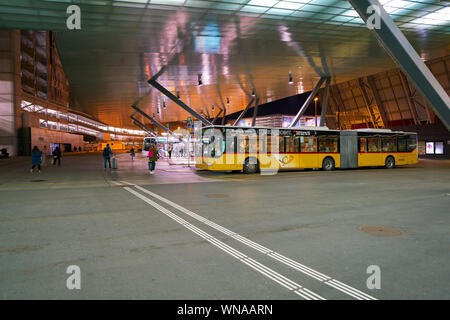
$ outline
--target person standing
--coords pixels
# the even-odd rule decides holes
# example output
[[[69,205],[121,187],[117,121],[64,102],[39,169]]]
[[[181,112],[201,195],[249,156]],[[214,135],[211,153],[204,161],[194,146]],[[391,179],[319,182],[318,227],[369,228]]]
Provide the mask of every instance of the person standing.
[[[168,149],[168,154],[170,160],[171,158],[171,156],[173,148],[172,144],[169,144]]]
[[[61,164],[61,151],[59,147],[56,147],[54,151],[53,152],[53,165],[57,164],[56,163],[57,160],[58,162],[58,166],[62,165]]]
[[[111,155],[113,154],[112,150],[109,145],[108,143],[107,145],[103,150],[102,154],[104,159],[104,167],[106,170],[106,165],[108,161],[109,167],[111,170]]]
[[[132,161],[134,161],[135,153],[134,147],[132,147],[130,151]]]
[[[38,168],[38,172],[40,173],[42,158],[42,152],[37,148],[39,147],[35,146],[34,147],[32,150],[32,166],[30,170],[30,173],[33,173],[34,168],[37,166]]]
[[[149,166],[150,174],[154,174],[155,166],[156,166],[156,162],[158,159],[158,152],[157,148],[155,144],[152,144],[148,153],[148,162]]]
[[[43,147],[42,156],[42,166],[45,167],[47,166],[47,147],[45,146]]]

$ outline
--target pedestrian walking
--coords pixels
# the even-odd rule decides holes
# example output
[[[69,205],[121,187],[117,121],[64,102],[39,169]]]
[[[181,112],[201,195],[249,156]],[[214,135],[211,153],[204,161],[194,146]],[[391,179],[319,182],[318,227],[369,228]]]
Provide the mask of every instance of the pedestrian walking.
[[[155,167],[156,165],[156,161],[157,161],[159,157],[157,148],[155,144],[152,144],[148,153],[148,162],[150,173],[150,174],[154,174]]]
[[[38,148],[37,146],[34,146],[32,150],[32,166],[30,170],[30,173],[33,173],[35,167],[37,166],[39,174],[40,172],[42,160],[42,153]]]
[[[111,170],[111,155],[113,154],[112,150],[109,145],[108,143],[107,145],[103,150],[102,154],[104,159],[104,167],[106,170],[106,165],[108,161],[109,167]]]
[[[54,151],[53,152],[53,165],[55,165],[58,160],[58,166],[62,165],[61,164],[61,151],[59,147],[56,147]]]
[[[134,147],[132,147],[130,151],[132,161],[134,161],[135,153]]]

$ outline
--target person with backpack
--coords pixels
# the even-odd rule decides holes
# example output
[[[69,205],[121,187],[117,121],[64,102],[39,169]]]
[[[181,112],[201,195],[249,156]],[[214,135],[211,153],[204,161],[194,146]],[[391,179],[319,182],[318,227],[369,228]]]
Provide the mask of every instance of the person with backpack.
[[[40,173],[42,158],[42,153],[38,148],[37,146],[34,146],[32,150],[32,166],[30,170],[30,174],[31,172],[32,174],[34,169],[37,165],[38,169],[39,174]]]
[[[130,151],[132,161],[134,161],[135,153],[134,147],[132,147]]]
[[[106,169],[106,165],[108,161],[109,167],[111,170],[111,155],[113,154],[112,150],[109,145],[108,143],[107,145],[103,150],[102,154],[104,159],[104,169]]]
[[[173,148],[172,144],[169,144],[168,148],[167,152],[168,150],[168,154],[170,160],[171,159],[171,155],[173,150]]]
[[[53,152],[53,165],[57,164],[56,163],[57,160],[58,162],[58,166],[62,165],[61,164],[61,151],[59,147],[56,147],[54,151]]]
[[[152,144],[148,153],[148,162],[149,166],[150,174],[154,174],[154,173],[156,162],[158,159],[158,152],[157,148],[155,144]]]

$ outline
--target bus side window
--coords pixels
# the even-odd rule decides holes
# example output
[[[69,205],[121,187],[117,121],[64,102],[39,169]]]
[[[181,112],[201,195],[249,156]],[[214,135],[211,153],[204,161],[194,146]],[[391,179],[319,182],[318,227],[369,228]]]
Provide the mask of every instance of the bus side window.
[[[230,141],[226,141],[226,153],[236,153],[237,151],[237,145],[236,147],[237,141],[237,136],[232,136],[231,139],[227,139]]]
[[[409,135],[407,139],[407,151],[410,152],[411,152],[417,148],[417,137],[414,135]]]
[[[396,152],[397,150],[397,145],[396,138],[394,137],[382,137],[382,152]]]
[[[286,153],[292,153],[296,152],[295,148],[294,147],[294,138],[290,136],[289,137],[285,137],[285,143]]]
[[[300,151],[300,137],[296,137],[298,136],[294,137],[294,152],[299,153]]]
[[[266,146],[267,148],[267,136],[265,135],[260,135],[258,139],[258,153],[263,153],[263,154],[267,153]]]
[[[359,138],[359,152],[367,152],[367,138],[361,138],[363,137]]]
[[[277,142],[276,141],[273,145],[272,142],[272,136],[268,135],[266,139],[267,139],[266,143],[267,149],[267,154],[271,154],[273,153],[275,154],[279,152],[278,148],[279,146]],[[272,149],[273,147],[273,151]]]
[[[317,138],[314,136],[304,136],[306,137],[301,137],[301,152],[317,152]]]
[[[372,137],[368,138],[368,152],[380,152],[381,150],[380,145],[380,141],[379,137]]]
[[[285,151],[284,144],[284,137],[280,136],[278,137],[279,141],[279,151],[277,152],[282,153],[286,152]]]
[[[406,152],[407,150],[407,144],[406,137],[398,137],[397,141],[398,149],[399,152]]]
[[[330,152],[338,152],[338,141],[337,136],[319,136],[319,152],[329,153]]]

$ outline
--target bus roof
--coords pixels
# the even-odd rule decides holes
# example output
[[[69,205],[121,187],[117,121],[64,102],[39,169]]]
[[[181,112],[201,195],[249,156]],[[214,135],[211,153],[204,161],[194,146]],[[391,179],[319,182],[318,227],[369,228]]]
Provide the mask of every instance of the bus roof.
[[[232,126],[220,125],[211,125],[213,126],[208,126],[202,127],[202,129],[209,128],[214,128],[218,127],[222,128],[241,129],[269,129],[290,130],[309,130],[322,131],[330,131],[329,127],[324,126],[320,127],[308,126],[309,127],[304,126],[288,128],[272,127],[257,126],[253,127]],[[336,131],[340,131],[338,130],[333,130]]]

